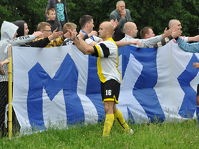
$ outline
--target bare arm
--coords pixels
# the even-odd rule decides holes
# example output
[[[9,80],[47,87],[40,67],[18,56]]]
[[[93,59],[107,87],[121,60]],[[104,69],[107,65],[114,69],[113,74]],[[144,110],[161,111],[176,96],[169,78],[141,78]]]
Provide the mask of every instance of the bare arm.
[[[79,38],[75,37],[77,36],[71,35],[71,39],[72,39],[74,43],[81,52],[85,54],[90,54],[94,53],[94,49],[93,46],[90,45],[85,42],[81,37]]]
[[[120,47],[128,45],[138,45],[138,46],[142,44],[138,41],[140,40],[135,40],[137,41],[116,41],[116,45],[119,47]]]
[[[199,41],[199,35],[197,35],[193,37],[188,37],[188,42],[192,42],[192,41],[196,42],[194,41]]]

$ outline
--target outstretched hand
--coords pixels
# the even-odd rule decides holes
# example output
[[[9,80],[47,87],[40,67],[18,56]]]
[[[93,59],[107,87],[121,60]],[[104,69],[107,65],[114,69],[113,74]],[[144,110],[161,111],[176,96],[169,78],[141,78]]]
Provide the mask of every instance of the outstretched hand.
[[[163,35],[163,38],[165,38],[171,35],[172,31],[172,29],[165,28]]]
[[[42,36],[44,34],[40,31],[37,31],[32,34],[32,36],[33,34],[36,38]]]
[[[93,30],[92,32],[88,34],[88,37],[90,37],[94,35],[97,36],[98,35],[97,31],[95,31]]]
[[[131,44],[136,45],[139,47],[143,46],[142,45],[142,43],[138,40],[134,40],[136,41],[131,41],[130,40]]]
[[[52,40],[62,36],[63,34],[63,32],[59,31],[53,31],[53,33],[48,37],[50,41],[51,40]]]

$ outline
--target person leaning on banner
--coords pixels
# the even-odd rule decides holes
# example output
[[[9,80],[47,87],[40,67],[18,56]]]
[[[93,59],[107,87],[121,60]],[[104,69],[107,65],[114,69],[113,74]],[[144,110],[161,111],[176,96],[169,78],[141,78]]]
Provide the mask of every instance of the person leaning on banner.
[[[140,30],[140,35],[141,39],[148,39],[152,37],[156,37],[155,36],[154,32],[152,28],[153,27],[148,26],[144,27],[144,28]],[[170,35],[172,36],[169,36],[165,38],[164,38],[159,42],[155,45],[153,46],[156,48],[157,48],[161,47],[165,45],[172,39],[173,39],[172,34]],[[172,30],[173,30],[173,28],[169,28]],[[166,27],[165,32],[167,29]]]
[[[26,43],[31,41],[42,34],[41,32],[36,32],[31,35],[28,35],[16,38],[18,26],[10,22],[4,21],[3,22],[1,28],[1,32],[0,51],[1,71],[0,80],[0,134],[1,136],[5,136],[7,132],[6,130],[4,120],[5,122],[5,109],[8,102],[8,66],[5,64],[9,63],[8,59],[7,50],[9,45],[14,46],[24,45]]]
[[[185,42],[181,37],[180,38],[182,32],[183,31],[179,30],[175,32],[175,38],[178,45],[183,51],[194,53],[199,53],[199,41],[199,35],[193,37],[192,39],[196,40],[197,42],[198,40],[198,42],[190,43]],[[199,122],[199,85],[197,85],[197,91],[196,106],[196,114],[198,122]],[[193,65],[195,68],[199,68],[199,63],[197,62],[195,63],[193,63]]]
[[[52,32],[51,29],[51,25],[47,22],[40,22],[37,26],[37,31],[39,31],[43,33],[43,34],[34,40],[30,43],[27,44],[27,46],[36,47],[44,47],[46,48],[60,46],[63,42],[64,40],[63,33],[59,31],[56,31],[56,30]]]
[[[121,75],[118,69],[118,48],[115,42],[112,38],[113,33],[114,29],[111,23],[107,21],[100,23],[99,30],[99,36],[104,40],[100,42],[93,46],[90,45],[86,43],[83,39],[84,36],[80,36],[84,34],[82,34],[78,37],[73,33],[71,31],[71,38],[74,42],[74,43],[81,52],[85,54],[90,54],[94,56],[98,57],[97,63],[98,75],[101,82],[101,91],[102,99],[104,103],[105,115],[106,113],[103,132],[103,136],[109,136],[115,118],[116,118],[127,133],[133,133],[133,131],[128,125],[124,119],[122,113],[115,107],[118,102],[119,93],[120,91]]]
[[[136,43],[136,47],[145,48],[155,48],[160,47],[164,45],[170,41],[172,38],[173,40],[171,33],[172,35],[172,28],[170,29],[165,29],[163,34],[155,36],[155,37],[148,38],[146,39],[142,39],[136,38],[137,36],[138,30],[136,24],[133,22],[126,22],[124,25],[123,32],[125,33],[125,37],[119,41],[116,42],[118,46],[133,45],[134,47]]]
[[[179,30],[182,31],[182,25],[180,21],[176,19],[172,19],[170,20],[169,21],[168,26],[169,30],[171,28],[175,30]],[[198,37],[197,36],[191,37],[189,37],[181,36],[181,40],[182,39],[186,42],[192,42],[199,41]]]
[[[51,27],[49,23],[45,22],[40,22],[37,27],[37,32],[41,32],[42,34],[30,42],[28,42],[21,46],[34,47],[41,47],[41,48],[45,47],[49,47],[60,46],[63,42],[64,39],[58,37],[62,37],[62,32],[57,31],[51,32]],[[14,22],[13,23],[19,27],[17,31],[17,37],[20,37],[25,35],[29,32],[27,23],[23,20],[18,20]]]
[[[140,35],[141,39],[145,39],[150,38],[155,36],[154,32],[152,28],[153,27],[147,26],[143,27],[140,31]]]
[[[37,27],[37,30],[42,32],[43,33],[42,36],[39,37],[35,39],[32,43],[32,45],[36,43],[43,43],[42,40],[47,41],[45,40],[49,41],[45,43],[45,44],[45,48],[55,47],[60,46],[71,44],[73,44],[73,40],[72,42],[69,38],[69,34],[68,30],[70,29],[71,30],[77,34],[76,28],[77,28],[76,24],[69,22],[65,23],[63,27],[63,32],[55,32],[55,30],[52,34],[51,29],[51,27],[49,23],[45,22],[40,22]]]
[[[110,20],[117,20],[118,22],[118,24],[113,35],[113,39],[116,41],[118,41],[122,39],[123,37],[124,39],[123,27],[126,22],[131,21],[132,21],[132,20],[131,16],[130,11],[129,9],[125,9],[125,2],[123,1],[118,1],[116,4],[116,9],[111,12],[110,15]]]

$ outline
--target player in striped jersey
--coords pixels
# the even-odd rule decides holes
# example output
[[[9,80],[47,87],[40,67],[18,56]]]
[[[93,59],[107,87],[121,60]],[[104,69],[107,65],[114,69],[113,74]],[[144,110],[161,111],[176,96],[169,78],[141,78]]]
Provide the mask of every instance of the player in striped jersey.
[[[124,119],[122,114],[116,107],[117,102],[118,104],[118,99],[119,95],[121,79],[121,75],[118,69],[118,48],[115,42],[112,38],[112,36],[114,32],[114,28],[111,23],[106,21],[106,22],[101,23],[99,29],[99,35],[103,40],[104,41],[98,43],[94,46],[92,46],[86,43],[83,39],[83,37],[81,37],[77,38],[71,31],[71,38],[74,42],[78,49],[85,54],[90,54],[94,56],[98,57],[97,62],[98,75],[101,82],[101,91],[102,99],[104,103],[104,107],[106,115],[103,132],[103,136],[108,136],[110,135],[110,131],[111,129],[115,118],[119,121],[120,125],[124,128],[125,131],[129,133],[133,133],[133,131],[128,125]]]

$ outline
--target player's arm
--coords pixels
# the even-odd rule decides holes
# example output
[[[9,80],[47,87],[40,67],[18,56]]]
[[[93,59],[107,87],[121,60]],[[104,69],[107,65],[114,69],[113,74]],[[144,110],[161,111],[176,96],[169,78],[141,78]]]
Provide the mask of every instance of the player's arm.
[[[74,43],[81,52],[85,54],[90,54],[94,53],[94,48],[90,45],[86,43],[83,39],[75,37],[73,40]]]

